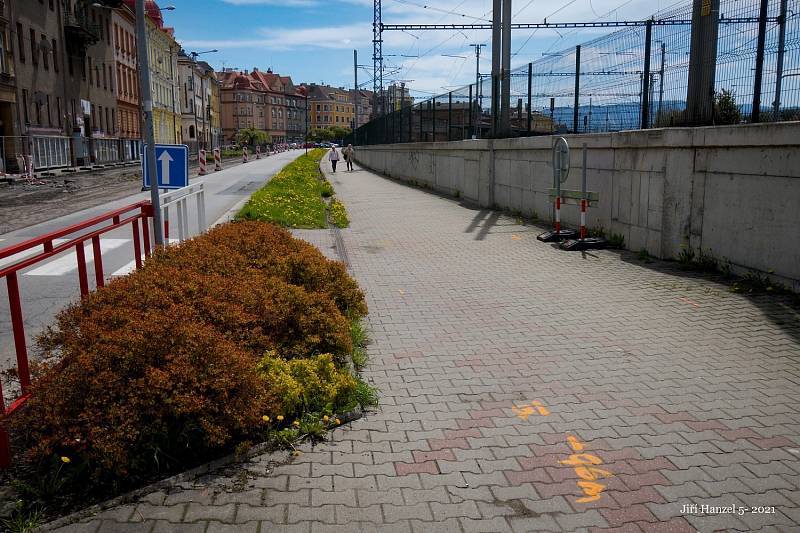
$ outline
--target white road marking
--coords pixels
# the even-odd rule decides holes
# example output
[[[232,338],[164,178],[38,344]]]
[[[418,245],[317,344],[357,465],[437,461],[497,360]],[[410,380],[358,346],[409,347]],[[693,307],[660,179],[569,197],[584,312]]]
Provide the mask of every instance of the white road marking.
[[[43,246],[40,245],[35,247],[5,258],[0,259],[0,267],[13,264],[18,262],[24,259],[35,255],[43,252]],[[65,239],[54,239],[52,243],[56,246],[68,241]]]
[[[125,276],[135,271],[136,267],[136,262],[137,261],[133,260],[128,263],[111,274],[111,277],[116,277]]]
[[[26,276],[60,276],[77,270],[77,262],[74,250],[72,251],[66,251],[59,257],[35,269],[25,273]],[[101,238],[100,242],[101,252],[102,253],[118,248],[130,242],[130,239],[123,239]],[[93,262],[93,254],[91,245],[91,241],[87,241],[84,246],[87,265]]]
[[[125,276],[135,271],[136,269],[136,263],[135,259],[134,259],[117,270],[112,273],[110,277],[116,277]],[[180,240],[172,238],[168,240],[170,245],[177,244]],[[144,261],[144,256],[142,256],[142,260]]]

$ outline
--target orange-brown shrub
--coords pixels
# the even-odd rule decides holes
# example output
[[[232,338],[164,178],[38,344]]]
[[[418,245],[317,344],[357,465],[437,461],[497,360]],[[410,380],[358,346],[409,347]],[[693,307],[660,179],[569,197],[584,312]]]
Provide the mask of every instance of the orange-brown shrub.
[[[39,345],[59,362],[39,368],[29,402],[7,421],[17,447],[32,468],[45,468],[53,454],[69,456],[97,486],[126,485],[161,471],[172,471],[203,459],[258,431],[263,413],[281,412],[280,399],[257,371],[257,364],[268,351],[289,359],[328,352],[340,358],[352,350],[347,313],[362,315],[367,312],[362,293],[340,264],[327,259],[309,244],[292,238],[289,233],[264,222],[239,222],[212,229],[208,234],[158,252],[141,270],[112,282],[59,314],[54,327],[43,335]]]

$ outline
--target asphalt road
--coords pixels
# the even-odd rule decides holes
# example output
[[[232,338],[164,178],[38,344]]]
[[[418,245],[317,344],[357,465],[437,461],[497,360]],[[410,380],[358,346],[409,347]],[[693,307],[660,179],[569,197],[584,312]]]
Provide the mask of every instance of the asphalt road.
[[[24,270],[18,276],[27,338],[31,360],[37,357],[33,339],[51,322],[56,313],[67,305],[79,299],[79,291],[76,254],[73,247],[59,255]],[[265,183],[285,165],[303,153],[300,149],[275,155],[198,178],[190,178],[190,184],[203,183],[205,191],[205,211],[207,224],[211,225]],[[0,235],[0,248],[51,232],[150,197],[148,192],[136,194],[5,234]],[[123,275],[132,269],[134,260],[132,231],[129,225],[104,235],[101,239],[104,274],[107,279],[117,275]],[[7,283],[3,279],[0,283],[0,369],[5,370],[17,366],[8,305]],[[188,214],[190,234],[197,234],[197,211],[196,202],[193,198],[188,200]],[[94,273],[91,246],[85,248],[90,288],[94,288]],[[17,262],[23,255],[0,259],[0,267]],[[171,239],[178,236],[173,224],[170,234]],[[169,215],[174,222],[176,213],[173,209]]]

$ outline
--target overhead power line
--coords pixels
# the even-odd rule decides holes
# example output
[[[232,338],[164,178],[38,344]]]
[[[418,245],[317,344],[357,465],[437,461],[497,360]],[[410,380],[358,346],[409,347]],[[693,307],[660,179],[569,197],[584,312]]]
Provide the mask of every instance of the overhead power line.
[[[647,26],[647,20],[633,20],[629,21],[598,21],[594,22],[518,23],[511,23],[511,29],[554,29],[577,28],[601,28],[624,27]],[[492,24],[381,24],[381,31],[434,30],[492,30]],[[668,26],[691,25],[691,19],[663,19],[651,21],[654,26]],[[759,19],[755,17],[737,17],[735,18],[719,18],[719,24],[727,24],[758,23]],[[768,17],[767,22],[778,22],[778,17]]]

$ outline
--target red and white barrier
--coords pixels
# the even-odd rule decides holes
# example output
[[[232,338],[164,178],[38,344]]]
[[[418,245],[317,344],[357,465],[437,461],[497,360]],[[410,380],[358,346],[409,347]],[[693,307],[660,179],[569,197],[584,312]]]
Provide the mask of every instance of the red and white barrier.
[[[214,171],[218,171],[222,170],[221,157],[221,152],[219,148],[215,148],[214,151],[214,160],[215,166]]]
[[[206,152],[203,148],[199,152],[199,175],[201,176],[206,175],[206,163],[207,165],[206,156]]]
[[[586,220],[587,205],[587,201],[585,198],[581,200],[580,230],[580,238],[581,240],[585,239],[587,235]]]
[[[555,199],[555,229],[556,235],[560,235],[561,225],[560,216],[561,202],[561,198],[558,194]]]
[[[248,150],[246,146],[244,147],[243,148],[243,163],[247,163],[248,161]]]

